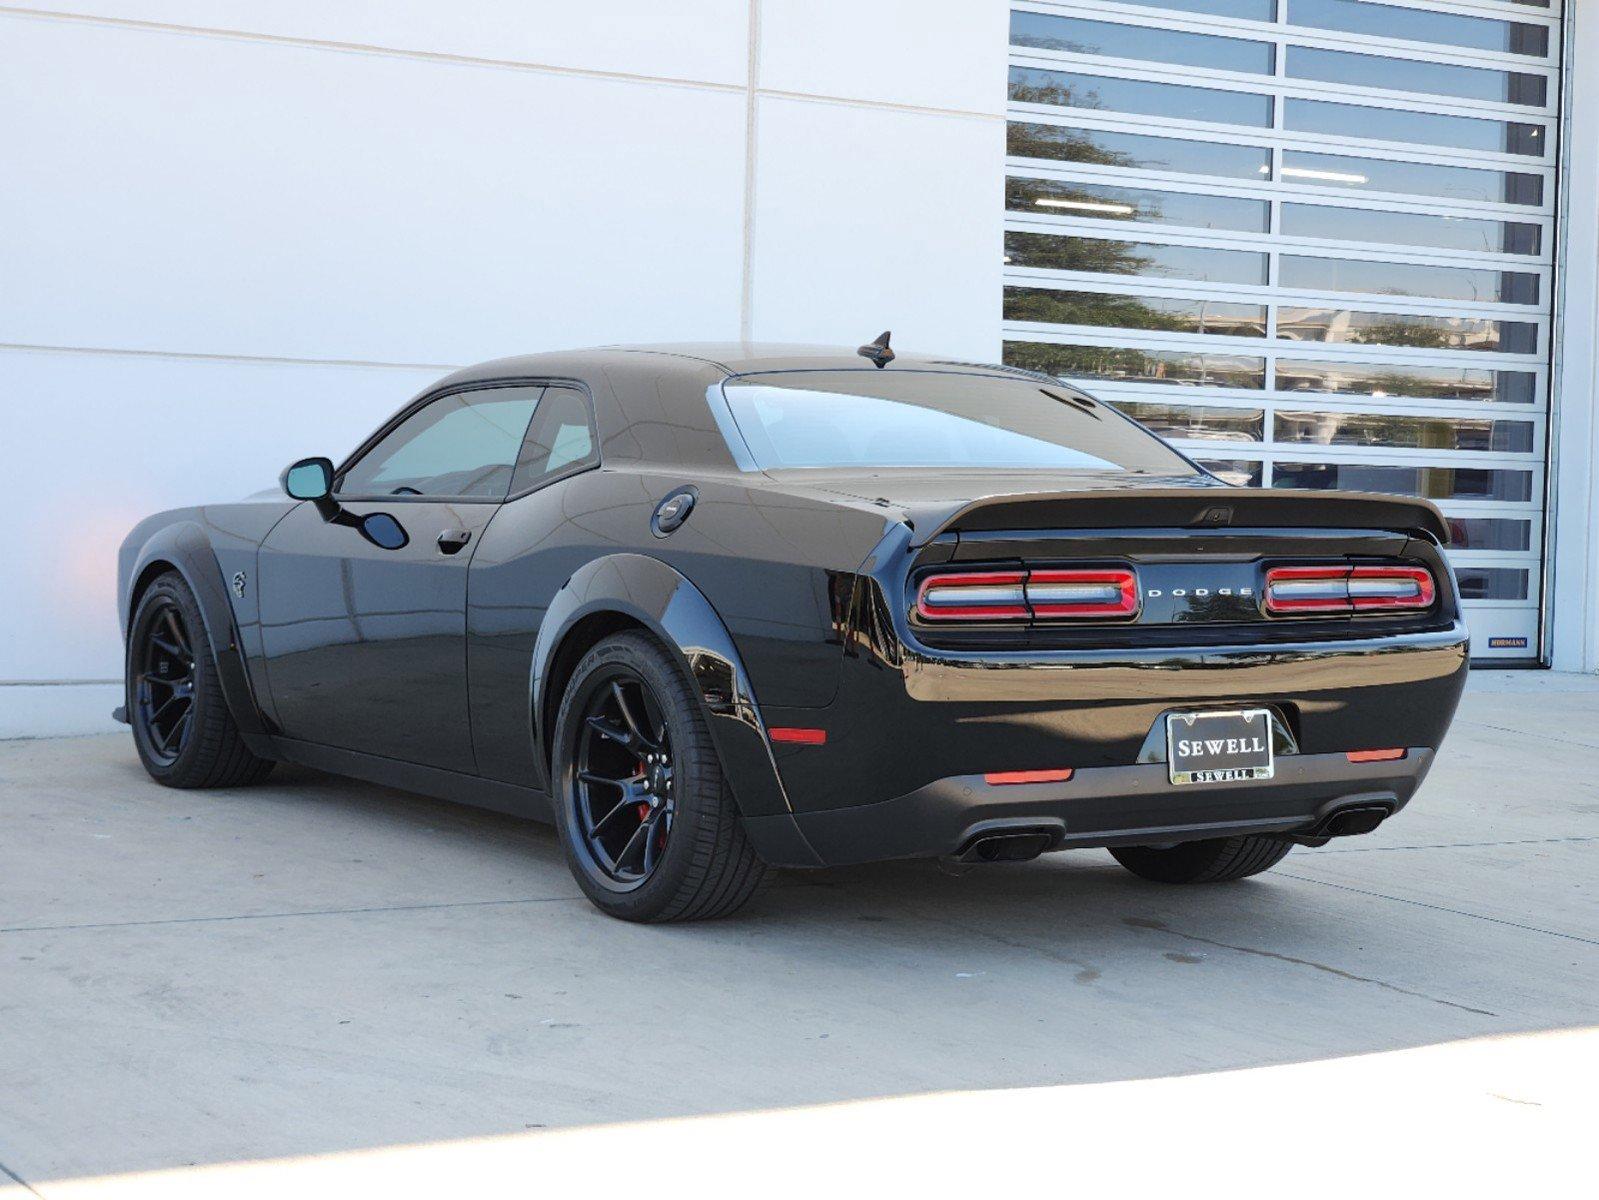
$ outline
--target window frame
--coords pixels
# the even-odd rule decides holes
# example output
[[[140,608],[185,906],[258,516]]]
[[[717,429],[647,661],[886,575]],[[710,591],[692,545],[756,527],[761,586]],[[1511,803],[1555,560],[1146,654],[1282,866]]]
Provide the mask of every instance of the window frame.
[[[591,389],[581,380],[565,377],[512,377],[442,386],[425,392],[394,414],[350,453],[335,469],[330,494],[339,503],[447,503],[500,505],[523,497],[567,478],[602,466],[594,401]],[[385,494],[341,494],[339,490],[346,474],[393,432],[433,403],[457,395],[474,392],[533,387],[541,388],[564,387],[579,393],[583,400],[593,436],[593,456],[543,479],[534,486],[510,492],[504,497],[468,496],[440,494],[405,495]],[[526,428],[517,451],[526,443]]]

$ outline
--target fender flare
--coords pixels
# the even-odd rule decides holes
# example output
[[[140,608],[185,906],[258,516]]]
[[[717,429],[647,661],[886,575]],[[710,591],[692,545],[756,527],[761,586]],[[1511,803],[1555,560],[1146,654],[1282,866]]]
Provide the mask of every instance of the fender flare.
[[[134,611],[134,586],[155,563],[167,563],[180,574],[194,596],[200,610],[218,679],[232,718],[248,748],[260,757],[275,758],[270,727],[261,713],[248,678],[232,608],[220,566],[208,536],[196,521],[184,521],[161,528],[144,543],[126,580],[124,593],[119,600],[121,629],[126,647]],[[124,703],[132,707],[124,668]]]
[[[557,650],[580,621],[597,614],[618,614],[638,622],[674,653],[695,688],[738,808],[758,853],[770,863],[811,867],[822,863],[800,835],[774,759],[748,673],[731,636],[711,602],[690,580],[661,560],[635,553],[616,553],[590,561],[573,574],[554,595],[541,623],[534,648],[530,682],[531,733],[535,755],[542,763],[553,731],[546,727],[545,711],[553,709],[550,680]],[[557,783],[551,778],[552,800]]]

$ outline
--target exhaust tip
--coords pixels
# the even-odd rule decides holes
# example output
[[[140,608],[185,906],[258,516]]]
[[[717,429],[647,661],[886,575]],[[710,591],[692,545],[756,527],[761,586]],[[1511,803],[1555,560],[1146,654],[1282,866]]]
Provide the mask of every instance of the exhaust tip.
[[[1369,833],[1376,829],[1392,812],[1388,805],[1364,805],[1341,809],[1329,815],[1317,832],[1325,836],[1349,836]]]
[[[1050,848],[1055,840],[1055,833],[1048,831],[1025,831],[1021,832],[988,835],[977,838],[956,856],[956,861],[963,863],[1023,862],[1036,858]]]

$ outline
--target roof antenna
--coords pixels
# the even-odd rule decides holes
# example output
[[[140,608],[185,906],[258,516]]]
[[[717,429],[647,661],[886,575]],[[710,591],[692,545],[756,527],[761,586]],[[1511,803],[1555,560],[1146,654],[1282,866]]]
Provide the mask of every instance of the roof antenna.
[[[884,368],[889,362],[894,360],[896,356],[889,346],[891,331],[885,331],[876,340],[857,349],[857,354],[870,360],[879,369]]]

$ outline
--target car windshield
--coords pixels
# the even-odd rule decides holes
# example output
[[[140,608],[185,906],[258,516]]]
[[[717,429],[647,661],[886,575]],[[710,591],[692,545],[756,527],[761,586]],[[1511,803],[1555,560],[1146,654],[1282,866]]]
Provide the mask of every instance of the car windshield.
[[[738,433],[758,469],[884,467],[996,468],[1113,471],[1192,476],[1196,469],[1147,430],[1073,388],[1021,378],[932,371],[882,371],[799,371],[735,377],[721,389]]]

